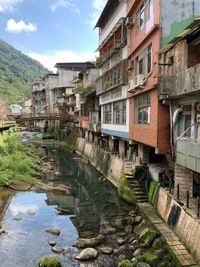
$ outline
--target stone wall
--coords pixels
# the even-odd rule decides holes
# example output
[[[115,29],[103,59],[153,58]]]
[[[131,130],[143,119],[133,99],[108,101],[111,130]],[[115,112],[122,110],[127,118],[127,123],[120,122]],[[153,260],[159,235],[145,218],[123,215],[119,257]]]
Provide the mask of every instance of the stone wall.
[[[119,180],[123,172],[123,161],[120,159],[103,150],[92,144],[87,142],[82,138],[78,138],[77,140],[76,151],[80,154],[82,155],[90,161],[93,166],[94,166],[106,177],[118,188]]]
[[[192,171],[186,168],[181,166],[182,165],[175,164],[175,189],[179,183],[180,198],[186,198],[187,194],[187,190],[188,192],[189,190],[191,198],[193,195],[193,175]]]
[[[168,193],[168,192],[164,190],[166,189],[160,188],[158,198],[158,200],[156,204],[157,210],[158,212],[161,216],[167,223],[176,233],[179,237],[185,244],[195,257],[199,260],[200,260],[200,222],[198,218],[197,220],[195,213],[193,215],[187,212],[184,207],[181,207]]]

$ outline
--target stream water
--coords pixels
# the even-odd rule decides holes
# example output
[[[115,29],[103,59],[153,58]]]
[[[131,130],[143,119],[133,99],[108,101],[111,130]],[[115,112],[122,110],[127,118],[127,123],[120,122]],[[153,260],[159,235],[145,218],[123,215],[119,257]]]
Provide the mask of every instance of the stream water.
[[[93,167],[85,163],[75,155],[67,152],[61,147],[54,148],[50,146],[45,150],[51,160],[54,169],[47,176],[48,180],[69,185],[71,189],[69,194],[63,194],[56,192],[41,193],[29,192],[17,192],[6,190],[0,190],[0,203],[2,218],[2,225],[6,232],[0,236],[0,267],[35,267],[40,257],[53,254],[47,241],[55,240],[58,247],[71,248],[68,254],[59,254],[64,266],[79,266],[79,263],[72,258],[77,249],[71,247],[78,237],[84,237],[88,231],[93,232],[95,236],[107,222],[111,218],[128,211],[130,207],[119,199],[115,188],[108,182],[100,182],[98,178],[102,175],[93,168]],[[59,236],[52,236],[44,231],[50,228],[58,228],[61,232]],[[59,214],[55,208],[64,208],[67,212]],[[55,175],[55,171],[59,171],[61,175],[59,177]],[[110,264],[102,264],[102,266],[113,266]]]

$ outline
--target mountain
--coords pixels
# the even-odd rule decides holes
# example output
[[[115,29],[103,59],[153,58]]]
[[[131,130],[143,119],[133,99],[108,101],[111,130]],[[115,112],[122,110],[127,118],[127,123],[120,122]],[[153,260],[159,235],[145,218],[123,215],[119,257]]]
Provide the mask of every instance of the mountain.
[[[41,65],[38,61],[34,60],[26,55],[22,53],[7,43],[0,39],[0,99],[5,100],[8,104],[20,102],[24,101],[30,97],[30,84],[32,80],[37,79],[44,75],[50,71]]]

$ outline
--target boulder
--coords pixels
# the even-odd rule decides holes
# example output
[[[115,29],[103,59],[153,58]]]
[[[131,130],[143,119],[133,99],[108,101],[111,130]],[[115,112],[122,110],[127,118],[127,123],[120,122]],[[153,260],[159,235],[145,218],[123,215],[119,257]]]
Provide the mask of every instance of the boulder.
[[[113,234],[117,231],[117,229],[113,227],[104,227],[106,228],[102,229],[101,233],[104,235],[108,235]]]
[[[56,257],[52,256],[49,256],[41,258],[37,265],[37,267],[62,267],[60,260]]]
[[[51,248],[51,251],[55,253],[62,253],[66,250],[63,248],[55,247],[55,246]]]
[[[98,235],[97,237],[91,238],[80,238],[75,242],[73,246],[77,247],[78,248],[86,248],[91,247],[89,248],[93,247],[92,248],[97,246],[104,240],[104,236],[102,235]]]
[[[46,232],[53,235],[58,235],[56,236],[60,235],[60,230],[58,229],[47,229]]]
[[[96,249],[92,248],[85,248],[87,249],[83,249],[75,258],[75,259],[80,260],[94,260],[96,259],[98,255],[98,251]]]
[[[135,219],[135,223],[140,224],[142,221],[143,220],[141,216],[137,216]]]
[[[148,263],[144,262],[140,262],[135,266],[138,267],[151,267]]]
[[[58,242],[52,240],[47,243],[52,247],[54,247],[57,243]]]
[[[102,247],[98,247],[99,252],[101,252],[103,254],[110,254],[114,252],[112,251],[114,251],[112,247],[106,246],[100,246]]]
[[[117,241],[118,245],[123,245],[125,242],[126,241],[122,238],[118,238]]]
[[[133,256],[134,257],[136,257],[142,254],[142,249],[140,248],[138,248],[134,251]]]
[[[13,180],[9,185],[10,188],[15,190],[18,191],[29,191],[31,189],[32,185],[33,184],[29,184],[21,181],[15,180]]]
[[[145,244],[149,245],[155,238],[157,234],[158,233],[154,230],[150,228],[145,228],[141,233],[139,237],[139,239],[145,243]]]

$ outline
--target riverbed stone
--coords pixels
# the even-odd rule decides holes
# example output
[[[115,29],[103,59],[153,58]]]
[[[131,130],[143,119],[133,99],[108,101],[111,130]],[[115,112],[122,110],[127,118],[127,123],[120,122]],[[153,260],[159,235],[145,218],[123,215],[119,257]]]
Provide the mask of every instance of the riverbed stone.
[[[151,267],[148,263],[144,262],[141,262],[137,263],[136,267]]]
[[[96,249],[92,248],[86,248],[82,250],[75,258],[75,259],[80,260],[94,260],[96,259],[98,255],[98,251]]]
[[[35,211],[31,211],[31,210],[26,213],[30,216],[35,216],[36,214],[36,212]]]
[[[119,261],[118,267],[132,267],[132,262],[126,259],[124,261],[123,259],[120,263]]]
[[[104,227],[106,228],[102,229],[101,233],[104,235],[108,235],[113,234],[117,231],[117,229],[113,227]]]
[[[60,247],[55,247],[55,246],[51,248],[51,251],[55,253],[62,253],[66,250],[64,248]]]
[[[140,224],[142,221],[143,220],[141,216],[136,216],[135,218],[135,222],[136,224]]]
[[[98,235],[97,237],[91,238],[80,238],[75,242],[73,246],[77,247],[78,248],[83,248],[92,247],[92,248],[97,246],[104,240],[104,236],[102,235]]]
[[[136,257],[142,254],[142,250],[143,252],[142,248],[138,248],[134,251],[133,256],[134,257]]]
[[[23,219],[20,217],[14,217],[13,220],[17,221],[21,221]]]
[[[80,235],[81,238],[90,238],[94,237],[94,233],[91,231],[83,231],[85,232],[81,232]]]
[[[117,241],[118,245],[123,245],[125,242],[126,241],[122,238],[118,238]]]
[[[125,252],[126,252],[127,249],[125,245],[121,246],[116,250],[117,255],[118,254],[119,255]]]
[[[126,259],[126,255],[124,254],[120,254],[118,257],[118,261],[122,261]]]
[[[131,233],[133,229],[134,228],[130,225],[127,225],[124,230],[125,230],[126,233]]]
[[[147,252],[143,254],[144,259],[145,257],[146,262],[150,264],[152,266],[157,266],[157,265],[159,258],[158,256],[151,252]]]
[[[56,241],[52,240],[51,240],[47,243],[52,247],[53,247],[58,243]]]
[[[33,184],[26,183],[22,181],[17,180],[13,180],[9,185],[10,188],[15,190],[16,191],[29,191],[31,189],[32,185]]]
[[[114,249],[112,247],[106,246],[102,246],[98,247],[99,252],[103,253],[104,254],[109,254],[113,253]]]
[[[155,238],[157,234],[157,232],[153,229],[149,228],[145,228],[141,233],[139,237],[139,239],[143,241],[145,244],[149,245]]]
[[[56,236],[60,235],[60,230],[55,228],[51,228],[53,229],[49,229],[45,230],[46,232],[53,235],[58,235]]]
[[[61,263],[59,259],[59,258],[52,256],[46,256],[48,257],[44,257],[40,259],[37,265],[37,267],[62,267]]]
[[[62,176],[62,173],[58,171],[56,171],[55,174],[55,176]]]

